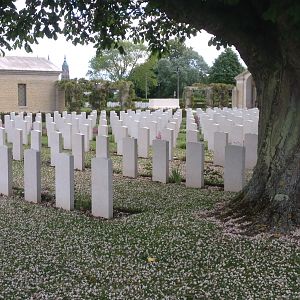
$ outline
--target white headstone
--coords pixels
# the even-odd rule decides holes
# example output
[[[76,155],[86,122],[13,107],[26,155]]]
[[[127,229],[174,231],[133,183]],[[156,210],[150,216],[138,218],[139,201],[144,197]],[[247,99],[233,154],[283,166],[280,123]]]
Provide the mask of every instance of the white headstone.
[[[162,130],[161,137],[162,140],[165,140],[169,142],[169,160],[173,160],[173,152],[174,144],[173,146],[174,138],[174,134],[175,134],[174,130],[169,128],[166,128]]]
[[[0,128],[0,146],[2,146],[6,145],[6,135],[5,128],[1,127]]]
[[[5,195],[8,196],[12,195],[12,184],[13,180],[12,175],[12,149],[7,147],[8,146],[0,146],[0,171],[1,169],[0,178],[0,193]]]
[[[31,131],[31,149],[38,151],[41,151],[42,146],[41,141],[41,131],[36,130],[32,130],[34,131]]]
[[[62,136],[61,132],[53,131],[54,132],[50,133],[51,139],[51,148],[50,152],[51,156],[51,166],[55,166],[56,162],[56,158],[62,151]]]
[[[96,157],[99,158],[109,158],[109,137],[107,136],[101,135],[96,137]]]
[[[224,166],[225,158],[225,147],[227,146],[228,142],[228,133],[220,132],[215,132],[214,137],[214,165],[223,166]]]
[[[157,139],[153,141],[153,146],[152,144],[153,151],[152,166],[153,164],[152,171],[152,180],[164,183],[167,183],[169,179],[169,142],[165,140],[161,140]]]
[[[198,188],[202,188],[204,185],[204,158],[205,150],[204,143],[200,142],[188,142],[186,146],[186,186],[189,187]]]
[[[248,169],[253,169],[255,166],[257,162],[257,156],[258,142],[258,138],[257,134],[252,134],[248,133],[250,134],[245,134],[244,146],[245,148],[245,168]]]
[[[186,143],[191,142],[198,142],[198,130],[188,130],[186,133]]]
[[[57,154],[56,161],[57,163],[55,167],[55,185],[56,203],[56,207],[65,209],[66,210],[74,210],[74,160],[73,156],[71,156],[65,153]]]
[[[78,170],[83,170],[85,166],[85,161],[84,163],[85,158],[84,143],[84,135],[80,133],[77,133],[72,136],[72,154],[74,158],[74,168]]]
[[[92,215],[108,219],[113,217],[113,205],[112,174],[112,163],[111,159],[97,157],[92,159],[92,165],[91,163],[92,173]]]
[[[145,127],[139,127],[138,132],[138,157],[147,158],[148,158],[149,147],[150,139],[150,132],[149,128]]]
[[[40,152],[32,149],[28,149],[24,151],[24,190],[25,200],[30,202],[39,203],[41,200],[41,165]]]
[[[64,123],[63,134],[63,148],[66,149],[72,149],[72,124],[70,123],[66,123],[65,125]]]
[[[244,186],[245,182],[245,149],[243,146],[233,145],[228,144],[225,149],[225,155],[224,178],[224,191],[238,192],[242,190]]]
[[[106,135],[107,137],[108,133],[108,126],[106,125],[100,125],[98,128],[98,136],[102,135]]]
[[[138,160],[137,151],[137,139],[129,137],[123,139],[123,176],[131,177],[132,178],[136,178],[137,176],[137,158]]]
[[[23,136],[22,129],[12,129],[14,130],[13,147],[13,159],[16,160],[22,160],[23,158]]]

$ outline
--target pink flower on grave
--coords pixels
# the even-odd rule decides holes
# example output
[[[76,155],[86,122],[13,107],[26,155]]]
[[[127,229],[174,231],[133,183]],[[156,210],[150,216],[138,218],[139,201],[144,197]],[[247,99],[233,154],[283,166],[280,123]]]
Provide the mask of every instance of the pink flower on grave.
[[[156,138],[157,139],[161,140],[159,139],[163,138],[161,136],[161,132],[158,132]]]

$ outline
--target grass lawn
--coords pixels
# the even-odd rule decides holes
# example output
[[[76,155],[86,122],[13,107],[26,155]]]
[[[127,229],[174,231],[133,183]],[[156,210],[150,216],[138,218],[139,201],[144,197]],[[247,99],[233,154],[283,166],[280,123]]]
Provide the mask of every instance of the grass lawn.
[[[49,166],[49,150],[44,147],[42,155],[42,178],[43,200],[41,205],[26,203],[23,199],[23,167],[21,162],[13,162],[14,184],[14,196],[9,198],[3,196],[0,200],[0,299],[300,299],[300,253],[298,244],[285,239],[270,237],[248,237],[231,234],[225,231],[216,223],[200,217],[202,211],[212,209],[216,203],[230,198],[234,194],[222,192],[222,169],[213,167],[211,163],[211,153],[207,152],[206,157],[205,190],[185,188],[184,183],[175,183],[163,184],[151,182],[151,159],[139,159],[139,179],[123,178],[121,174],[121,158],[114,154],[115,145],[111,142],[111,149],[114,171],[114,219],[110,220],[97,219],[90,216],[90,158],[95,155],[95,143],[92,143],[92,151],[86,156],[86,170],[82,172],[75,171],[75,211],[69,212],[54,208],[54,169]],[[183,182],[185,165],[183,140],[185,135],[182,130],[175,154],[176,158],[169,169],[177,170]]]

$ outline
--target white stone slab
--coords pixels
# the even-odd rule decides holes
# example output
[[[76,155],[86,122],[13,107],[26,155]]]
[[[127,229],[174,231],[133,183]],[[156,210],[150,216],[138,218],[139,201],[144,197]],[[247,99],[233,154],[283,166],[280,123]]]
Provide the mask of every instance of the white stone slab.
[[[99,158],[104,158],[108,159],[109,157],[109,137],[104,135],[101,135],[96,137],[96,157]]]
[[[71,150],[72,148],[72,124],[70,123],[65,123],[63,129],[63,148]]]
[[[245,182],[245,147],[236,145],[232,145],[228,144],[225,149],[225,155],[224,178],[224,191],[238,192],[242,190],[244,186]]]
[[[0,128],[0,146],[5,146],[6,144],[6,133],[5,128],[1,127]]]
[[[153,141],[152,149],[153,148],[152,169],[152,180],[164,183],[167,183],[169,179],[169,142],[167,141],[157,139]]]
[[[23,158],[23,134],[22,129],[12,129],[14,130],[13,145],[13,159],[16,160],[22,160]]]
[[[228,133],[220,132],[215,132],[214,137],[214,162],[213,160],[214,165],[223,166],[224,166],[225,160],[225,147],[227,146],[228,142]]]
[[[41,151],[42,147],[41,138],[42,134],[41,131],[36,130],[32,130],[34,131],[31,131],[31,149],[38,151]]]
[[[122,162],[123,176],[134,178],[138,177],[137,176],[137,162],[138,158],[137,151],[137,139],[129,137],[127,137],[123,139],[123,160]]]
[[[6,195],[7,196],[11,196],[12,194],[12,184],[13,180],[12,175],[12,149],[6,146],[0,146],[0,171],[1,169],[0,178],[0,194]]]
[[[188,130],[186,133],[186,143],[191,142],[198,142],[198,137],[199,133],[198,130]]]
[[[147,158],[148,158],[149,149],[150,139],[150,132],[149,128],[145,127],[140,127],[138,130],[138,157]]]
[[[77,133],[72,136],[72,154],[74,158],[74,169],[80,170],[84,170],[85,166],[85,160],[84,141],[84,135],[80,133]]]
[[[32,149],[28,149],[24,151],[24,190],[25,200],[30,202],[39,203],[41,200],[41,163],[40,152]]]
[[[170,161],[173,160],[174,139],[174,134],[175,134],[174,130],[169,128],[166,128],[162,130],[161,137],[162,140],[165,140],[169,142],[169,159]]]
[[[245,168],[248,169],[253,169],[255,166],[257,162],[257,158],[258,142],[258,138],[257,134],[252,134],[248,133],[250,134],[245,134],[244,146],[245,148]]]
[[[109,132],[108,131],[108,126],[106,125],[102,125],[98,126],[98,136],[99,136],[103,135],[108,136]]]
[[[92,169],[92,213],[94,216],[109,219],[113,217],[113,205],[112,174],[112,163],[111,159],[98,157],[92,159],[91,167]]]
[[[186,187],[200,188],[204,187],[204,158],[205,150],[204,143],[200,142],[188,142],[186,146]]]
[[[56,203],[56,207],[61,208],[67,210],[74,210],[74,157],[69,155],[65,153],[62,153],[57,155],[56,159],[57,163],[55,167],[55,185]]]
[[[54,132],[50,133],[51,139],[51,146],[50,150],[51,162],[51,166],[55,166],[56,162],[56,156],[62,152],[62,136],[61,132],[53,131]]]

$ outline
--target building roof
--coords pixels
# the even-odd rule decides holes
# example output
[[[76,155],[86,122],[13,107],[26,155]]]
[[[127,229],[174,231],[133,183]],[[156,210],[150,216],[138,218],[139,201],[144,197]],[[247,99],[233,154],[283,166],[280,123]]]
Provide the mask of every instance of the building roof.
[[[41,72],[46,72],[61,73],[61,70],[51,62],[48,60],[44,58],[34,57],[28,57],[8,56],[3,56],[5,57],[0,57],[0,71],[8,71]]]

